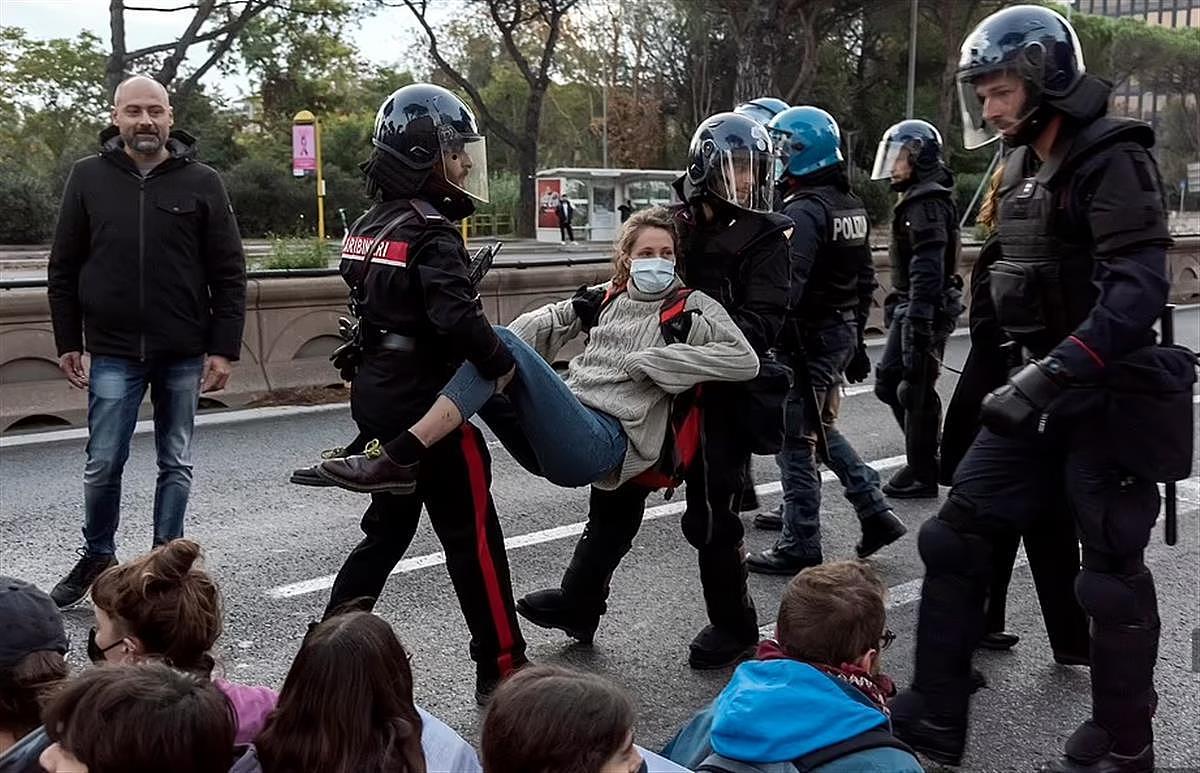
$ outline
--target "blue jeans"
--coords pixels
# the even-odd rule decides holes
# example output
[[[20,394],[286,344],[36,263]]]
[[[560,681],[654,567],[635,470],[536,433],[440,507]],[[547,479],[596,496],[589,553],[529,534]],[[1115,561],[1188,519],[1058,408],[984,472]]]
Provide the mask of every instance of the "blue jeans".
[[[835,425],[840,402],[841,375],[857,348],[857,331],[854,323],[838,319],[806,332],[803,337],[805,355],[791,363],[796,374],[795,384],[788,397],[784,445],[777,457],[784,495],[783,529],[775,549],[788,554],[812,559],[821,556],[820,518],[821,484],[817,454],[819,433],[824,433],[828,454],[823,460],[838,478],[844,488],[847,500],[854,506],[860,520],[888,509],[888,504],[881,491],[879,474],[864,462]]]
[[[203,366],[203,356],[154,360],[145,362],[121,357],[95,356],[90,359],[87,460],[84,473],[85,519],[83,534],[88,555],[111,555],[115,553],[115,534],[119,521],[122,474],[127,459],[141,401],[149,387],[153,406],[158,472],[153,511],[154,529],[153,545],[158,545],[182,536],[184,519],[192,478],[190,446]]]
[[[516,361],[517,373],[505,392],[515,414],[507,432],[496,432],[500,441],[512,450],[516,459],[527,469],[559,486],[572,487],[588,485],[603,479],[623,462],[628,444],[621,423],[612,416],[583,405],[549,364],[531,347],[507,328],[496,326],[495,330]],[[477,414],[496,393],[495,382],[483,378],[471,363],[465,362],[441,391],[459,410],[465,419]]]

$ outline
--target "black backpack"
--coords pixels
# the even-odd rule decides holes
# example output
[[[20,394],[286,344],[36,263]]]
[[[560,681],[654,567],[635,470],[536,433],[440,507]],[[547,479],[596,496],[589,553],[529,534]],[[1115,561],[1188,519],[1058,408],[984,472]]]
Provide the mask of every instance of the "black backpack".
[[[822,766],[857,752],[877,748],[896,748],[913,755],[912,749],[894,736],[887,726],[881,726],[841,742],[814,751],[790,762],[798,773],[811,773]],[[740,762],[712,753],[695,768],[696,773],[763,773],[763,768],[756,764]]]

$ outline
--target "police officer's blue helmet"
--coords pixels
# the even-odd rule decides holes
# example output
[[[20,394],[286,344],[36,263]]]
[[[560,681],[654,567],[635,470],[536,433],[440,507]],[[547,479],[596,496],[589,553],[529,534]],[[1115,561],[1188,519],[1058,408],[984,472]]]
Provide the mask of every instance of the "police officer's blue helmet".
[[[788,103],[776,97],[759,97],[737,105],[733,112],[746,116],[765,126],[771,119],[789,107]]]
[[[840,146],[840,132],[837,122],[828,112],[814,106],[795,106],[780,112],[768,123],[767,128],[782,164],[781,176],[802,177],[843,162],[844,158]]]

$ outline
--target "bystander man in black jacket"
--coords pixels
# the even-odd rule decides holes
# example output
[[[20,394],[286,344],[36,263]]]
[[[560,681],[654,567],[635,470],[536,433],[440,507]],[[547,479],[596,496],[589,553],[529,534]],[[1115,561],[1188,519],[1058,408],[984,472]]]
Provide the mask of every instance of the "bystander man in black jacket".
[[[50,594],[61,608],[80,601],[98,574],[116,562],[114,537],[118,525],[122,473],[141,402],[148,388],[152,398],[159,469],[154,502],[154,545],[181,537],[192,477],[190,445],[199,393],[223,389],[240,352],[245,312],[245,263],[236,221],[222,181],[214,170],[195,160],[194,138],[182,131],[171,131],[173,115],[165,87],[149,78],[137,75],[121,83],[114,94],[113,125],[100,134],[101,153],[76,161],[66,184],[48,271],[49,301],[60,367],[71,384],[89,392],[87,463],[84,470],[85,516],[82,557]]]

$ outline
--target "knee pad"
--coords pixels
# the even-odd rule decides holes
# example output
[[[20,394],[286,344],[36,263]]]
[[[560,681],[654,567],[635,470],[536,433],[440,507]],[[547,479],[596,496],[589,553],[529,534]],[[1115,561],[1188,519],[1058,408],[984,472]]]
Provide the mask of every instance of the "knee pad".
[[[1098,571],[1085,564],[1075,581],[1076,595],[1082,607],[1098,626],[1129,626],[1143,628],[1158,627],[1157,602],[1152,573],[1143,566],[1137,573],[1126,574]]]
[[[990,570],[992,548],[989,540],[982,531],[974,505],[954,499],[948,499],[935,517],[929,519],[921,526],[918,536],[918,550],[929,575],[954,574],[974,577],[987,575]]]

